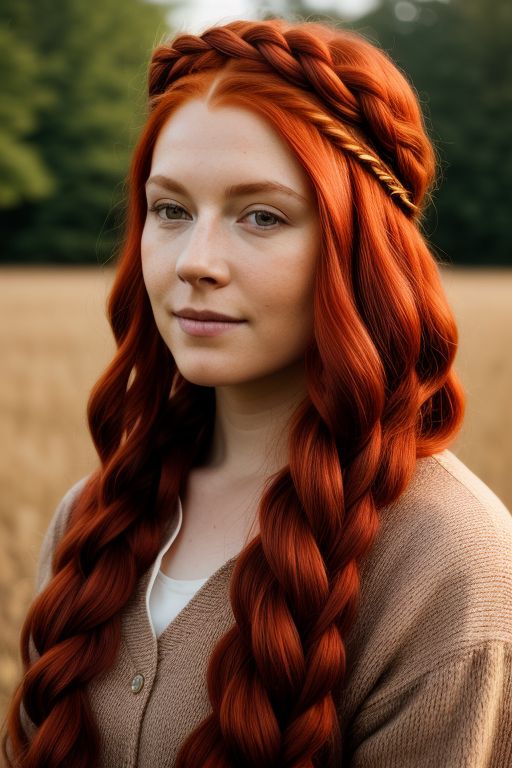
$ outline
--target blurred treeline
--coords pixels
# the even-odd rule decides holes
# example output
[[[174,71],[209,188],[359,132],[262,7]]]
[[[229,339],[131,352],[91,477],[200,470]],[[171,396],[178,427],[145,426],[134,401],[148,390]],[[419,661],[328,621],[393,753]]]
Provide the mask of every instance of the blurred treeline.
[[[0,48],[3,66],[0,123],[0,225],[2,229],[1,261],[5,263],[106,263],[121,235],[124,188],[131,149],[144,116],[146,67],[152,47],[170,32],[165,20],[170,8],[136,0],[68,0],[60,4],[47,0],[3,0],[0,9]],[[435,251],[443,261],[472,265],[511,265],[512,257],[509,234],[512,163],[510,139],[512,116],[512,0],[383,0],[378,10],[349,25],[380,45],[391,55],[416,88],[439,159],[438,183],[424,228]],[[286,0],[290,15],[341,21],[335,10],[315,15],[302,0]],[[222,19],[222,3],[217,12]]]
[[[1,0],[0,7],[0,195],[1,261],[5,263],[104,263],[112,254],[112,248],[119,238],[122,217],[123,183],[129,166],[131,150],[144,116],[147,64],[152,48],[170,33],[165,19],[170,7],[136,0]]]

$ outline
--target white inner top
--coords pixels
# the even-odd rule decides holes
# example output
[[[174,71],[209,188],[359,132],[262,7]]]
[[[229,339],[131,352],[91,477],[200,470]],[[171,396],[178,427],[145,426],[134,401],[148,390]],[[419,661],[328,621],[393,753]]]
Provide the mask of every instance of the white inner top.
[[[160,550],[155,561],[146,593],[146,608],[155,637],[159,637],[167,626],[186,605],[201,586],[207,581],[207,577],[198,579],[175,579],[164,574],[160,569],[161,562],[163,557],[175,539],[181,528],[183,517],[181,501],[178,497],[178,524],[174,532]]]

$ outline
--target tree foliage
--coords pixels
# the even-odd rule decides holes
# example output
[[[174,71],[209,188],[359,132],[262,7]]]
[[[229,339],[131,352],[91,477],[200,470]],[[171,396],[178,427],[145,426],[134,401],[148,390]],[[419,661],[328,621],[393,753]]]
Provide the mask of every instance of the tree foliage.
[[[6,75],[3,79],[6,99],[2,99],[0,127],[0,217],[3,233],[2,262],[105,262],[112,254],[119,218],[116,214],[123,197],[123,181],[127,172],[131,150],[144,107],[144,92],[147,63],[152,48],[168,31],[165,22],[165,8],[139,0],[106,0],[92,4],[86,0],[71,0],[58,4],[50,0],[3,0],[0,16],[0,46]]]
[[[54,183],[53,175],[44,162],[38,149],[29,139],[37,124],[38,112],[49,98],[49,94],[41,81],[37,57],[33,49],[17,32],[23,18],[22,9],[12,0],[6,0],[0,11],[2,16],[8,12],[10,23],[0,23],[0,52],[2,68],[2,77],[0,81],[0,206],[9,208],[28,200],[43,198],[52,192]]]

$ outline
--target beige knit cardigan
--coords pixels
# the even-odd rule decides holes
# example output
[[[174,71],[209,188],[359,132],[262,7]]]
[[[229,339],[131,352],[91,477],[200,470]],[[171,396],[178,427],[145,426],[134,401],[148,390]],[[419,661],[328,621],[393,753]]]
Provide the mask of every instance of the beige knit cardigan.
[[[418,460],[412,481],[399,499],[381,511],[382,523],[374,546],[361,565],[361,604],[358,618],[346,641],[347,671],[343,695],[336,703],[344,742],[343,768],[512,768],[512,517],[504,504],[451,451]],[[205,679],[208,660],[217,640],[235,623],[229,599],[229,583],[236,557],[226,562],[208,579],[159,637],[155,638],[146,608],[146,593],[152,567],[141,578],[122,615],[122,642],[115,666],[87,687],[101,739],[101,768],[172,768],[181,743],[195,726],[211,711]],[[56,510],[41,547],[37,584],[39,591],[51,577],[51,555],[62,534],[72,502],[83,486],[84,478],[69,490]],[[170,522],[169,534],[177,523],[176,515]]]

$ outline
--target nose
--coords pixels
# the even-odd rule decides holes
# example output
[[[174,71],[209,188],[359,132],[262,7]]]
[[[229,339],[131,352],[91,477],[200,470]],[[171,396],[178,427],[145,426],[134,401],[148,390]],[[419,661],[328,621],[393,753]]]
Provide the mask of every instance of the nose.
[[[229,280],[229,269],[227,257],[228,251],[228,238],[223,230],[221,222],[211,219],[194,222],[185,236],[185,241],[179,253],[176,263],[176,273],[182,282],[187,282],[193,285],[202,284],[225,285]]]

